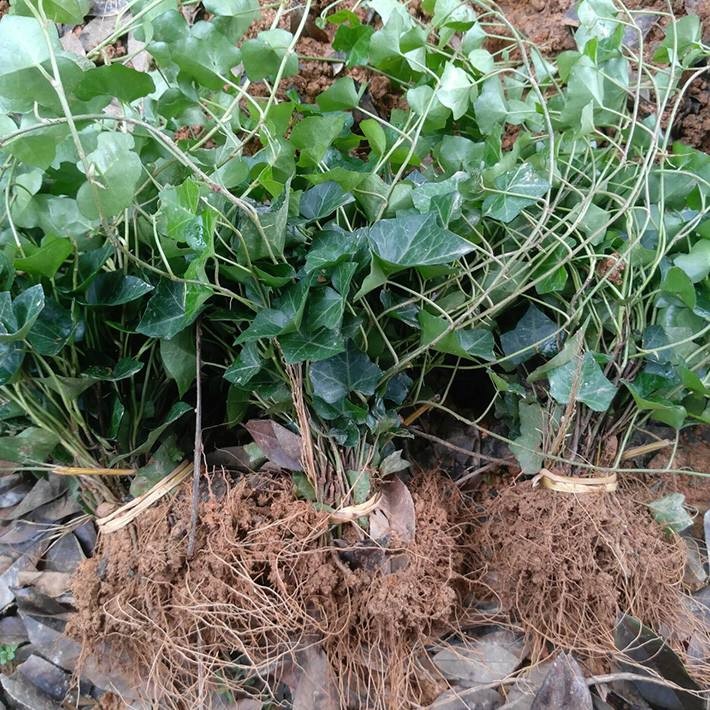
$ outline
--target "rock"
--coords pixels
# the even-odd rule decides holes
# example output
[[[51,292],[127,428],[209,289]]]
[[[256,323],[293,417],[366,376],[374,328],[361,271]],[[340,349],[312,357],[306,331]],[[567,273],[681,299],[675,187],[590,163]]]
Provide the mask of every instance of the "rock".
[[[550,669],[531,706],[531,710],[558,710],[562,708],[573,708],[577,710],[593,710],[593,701],[580,666],[571,654],[561,653],[551,664]]]

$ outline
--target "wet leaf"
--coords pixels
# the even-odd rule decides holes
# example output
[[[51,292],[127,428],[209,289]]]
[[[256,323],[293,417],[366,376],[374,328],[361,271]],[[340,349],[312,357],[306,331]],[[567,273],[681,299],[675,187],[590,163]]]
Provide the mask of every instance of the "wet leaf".
[[[244,425],[266,457],[273,463],[285,469],[293,471],[300,471],[304,468],[301,463],[302,441],[301,437],[277,423],[270,420],[251,420]]]

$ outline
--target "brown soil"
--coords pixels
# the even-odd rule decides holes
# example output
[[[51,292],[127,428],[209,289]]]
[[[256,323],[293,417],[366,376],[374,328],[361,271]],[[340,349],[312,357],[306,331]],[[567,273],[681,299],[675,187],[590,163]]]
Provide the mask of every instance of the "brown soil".
[[[377,561],[394,553],[355,540],[356,527],[349,527],[350,554],[338,553],[326,543],[327,515],[316,511],[310,503],[295,499],[284,477],[263,477],[226,483],[226,492],[203,503],[194,559],[185,559],[186,537],[190,516],[189,489],[145,512],[132,527],[101,538],[95,557],[83,564],[74,586],[78,611],[69,628],[87,653],[101,649],[99,657],[128,671],[161,707],[207,707],[211,691],[223,689],[263,691],[266,683],[275,686],[294,672],[291,659],[305,641],[320,642],[336,681],[341,705],[376,708],[418,706],[430,701],[441,688],[441,681],[417,663],[427,643],[455,629],[462,613],[464,552],[461,543],[465,510],[455,486],[446,478],[432,474],[420,476],[411,486],[417,516],[415,543],[396,552],[397,571],[387,573]],[[364,563],[351,569],[346,562],[359,559]]]
[[[10,9],[10,5],[8,0],[0,0],[0,18],[4,16],[9,10]]]
[[[677,538],[667,537],[651,517],[647,509],[622,493],[574,495],[554,492],[526,482],[503,489],[496,498],[484,502],[486,520],[480,533],[482,555],[489,566],[488,582],[504,608],[525,630],[530,642],[533,659],[545,656],[555,647],[573,650],[588,658],[592,666],[600,667],[614,650],[614,627],[620,613],[629,613],[656,630],[672,628],[676,636],[673,642],[677,651],[683,653],[683,642],[695,628],[683,604],[682,583],[685,557]]]

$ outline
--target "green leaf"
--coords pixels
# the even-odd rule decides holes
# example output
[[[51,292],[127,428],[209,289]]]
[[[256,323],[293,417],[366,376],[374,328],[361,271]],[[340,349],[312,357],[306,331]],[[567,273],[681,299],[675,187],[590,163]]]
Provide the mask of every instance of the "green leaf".
[[[199,314],[202,306],[212,293],[208,287],[190,285],[180,282],[163,279],[159,283],[147,305],[146,309],[138,326],[136,332],[152,337],[170,339],[193,323]]]
[[[25,348],[21,342],[15,342],[5,343],[0,340],[0,386],[9,383],[19,370],[23,362],[25,354]],[[5,333],[5,327],[0,324],[0,335]]]
[[[331,330],[338,329],[342,321],[345,304],[344,298],[336,291],[330,287],[326,287],[321,289],[316,290],[310,298],[308,305],[308,312],[306,320],[312,328],[317,328],[322,327]]]
[[[509,112],[500,79],[496,76],[485,80],[480,94],[473,104],[479,128],[483,135],[491,135],[503,125]]]
[[[184,402],[177,402],[171,407],[162,423],[150,432],[143,443],[130,453],[117,457],[112,461],[112,465],[121,460],[134,456],[147,453],[152,449],[154,445],[171,425],[177,421],[187,413],[193,411],[193,408],[188,404]]]
[[[43,0],[42,7],[43,11],[47,18],[53,22],[72,26],[81,24],[85,16],[89,14],[90,6],[89,0]],[[13,14],[31,17],[33,12],[27,4],[33,0],[15,0],[12,4]]]
[[[35,427],[28,427],[15,436],[0,437],[0,460],[10,461],[22,464],[30,464],[43,463],[48,459],[60,440],[56,433]]]
[[[380,368],[369,359],[366,354],[357,350],[351,346],[341,354],[311,365],[309,371],[309,375],[314,395],[330,404],[334,404],[345,398],[352,392],[356,392],[362,395],[368,396],[373,395],[382,375]]]
[[[380,155],[384,154],[387,144],[386,135],[382,127],[379,122],[373,119],[367,119],[359,123],[360,129],[366,137],[371,148],[375,154]]]
[[[478,358],[488,360],[494,360],[494,338],[490,331],[478,328],[458,328],[442,337],[432,346],[434,350],[466,358]],[[431,314],[423,310],[419,314],[419,323],[421,327],[421,338],[420,343],[423,347],[428,345],[448,329],[449,325],[445,319]]]
[[[300,210],[302,215],[310,221],[319,220],[330,215],[339,208],[354,201],[354,197],[349,193],[345,192],[336,182],[330,181],[326,181],[308,190],[302,195],[300,203]]]
[[[55,356],[60,352],[73,335],[76,327],[69,312],[52,299],[48,297],[43,308],[28,334],[27,339],[34,351],[42,355]]]
[[[543,428],[544,424],[542,408],[537,402],[526,403],[519,401],[519,418],[520,434],[511,445],[511,450],[518,461],[524,474],[534,474],[538,473],[544,461],[544,457],[541,448],[543,436]]]
[[[162,362],[169,377],[176,382],[180,399],[188,391],[196,377],[195,338],[194,329],[187,328],[177,333],[172,339],[160,339],[160,353]]]
[[[189,178],[177,186],[167,186],[160,191],[160,207],[159,211],[161,231],[170,238],[178,242],[186,243],[197,251],[205,250],[209,239],[205,233],[209,227],[205,222],[202,215],[198,214],[200,203],[200,186],[193,178]]]
[[[144,366],[143,362],[130,357],[122,357],[113,368],[93,366],[88,368],[85,373],[87,377],[95,380],[115,382],[130,378],[142,370]]]
[[[298,60],[293,50],[289,49],[294,37],[291,33],[282,29],[275,29],[260,32],[255,39],[248,40],[242,44],[242,59],[247,76],[251,81],[258,81],[266,78],[274,79],[281,65],[285,61],[283,77],[293,76],[298,73]]]
[[[697,298],[693,283],[685,271],[676,266],[669,269],[664,278],[661,284],[661,288],[662,292],[676,296],[691,310],[695,307]]]
[[[314,362],[332,357],[344,349],[344,343],[341,333],[323,328],[313,332],[294,332],[279,336],[278,340],[283,352],[286,364],[294,364],[308,360]]]
[[[294,147],[301,150],[302,155],[307,155],[315,164],[322,160],[328,148],[341,132],[344,125],[344,117],[340,114],[330,114],[326,116],[310,116],[297,123],[292,131],[290,139]]]
[[[240,35],[247,30],[252,23],[259,17],[259,4],[258,0],[204,0],[203,4],[206,10],[215,15],[228,17],[237,19],[239,23],[238,28],[234,30]]]
[[[287,183],[281,195],[273,201],[272,205],[266,208],[257,208],[257,214],[263,235],[259,231],[254,223],[249,219],[245,217],[241,223],[241,229],[244,242],[239,244],[238,254],[243,257],[243,248],[245,243],[249,258],[253,261],[270,257],[270,255],[279,256],[283,254],[286,237],[289,203],[289,183]]]
[[[358,106],[360,98],[356,89],[353,79],[349,77],[344,77],[337,80],[326,90],[316,97],[316,102],[322,112],[339,111],[348,110]]]
[[[554,355],[557,349],[557,345],[555,335],[558,329],[555,323],[534,305],[530,305],[526,312],[513,329],[501,335],[501,345],[504,352],[512,364],[516,365],[526,361],[538,353],[549,356]]]
[[[228,367],[224,375],[225,379],[236,386],[242,387],[246,386],[249,382],[261,369],[263,365],[263,361],[259,353],[258,346],[255,341],[245,343],[239,355],[232,365]]]
[[[10,292],[0,292],[0,322],[7,332],[0,333],[0,343],[8,343],[21,340],[25,338],[36,321],[45,306],[45,298],[42,286],[38,284],[25,290],[12,302]]]
[[[685,496],[680,493],[673,493],[647,504],[654,516],[657,522],[664,527],[678,533],[693,525],[693,520],[685,507]]]
[[[681,428],[687,417],[687,412],[685,407],[673,403],[668,400],[658,397],[652,399],[642,396],[638,387],[632,383],[626,383],[627,388],[629,389],[638,408],[643,411],[649,411],[651,419],[659,421],[677,429]]]
[[[114,97],[123,102],[130,103],[155,91],[155,85],[152,79],[147,73],[138,71],[119,63],[113,63],[109,65],[99,66],[84,73],[75,91],[76,96],[82,100],[87,101],[95,97],[102,96]]]
[[[435,93],[436,97],[441,104],[451,109],[454,119],[458,120],[466,113],[472,93],[475,89],[470,76],[462,69],[456,66],[452,63],[447,64],[441,77],[440,84]]]
[[[562,349],[544,364],[534,370],[527,378],[528,383],[533,383],[544,378],[548,372],[556,368],[561,367],[580,355],[583,349],[585,332],[589,322],[589,317],[575,334],[567,339]]]
[[[710,239],[701,239],[692,246],[688,254],[680,254],[674,258],[674,262],[675,266],[683,270],[693,283],[697,283],[703,281],[710,273]]]
[[[91,177],[79,189],[77,196],[77,203],[82,214],[90,219],[105,218],[116,216],[132,203],[135,197],[135,190],[143,170],[140,158],[132,149],[134,145],[134,138],[128,133],[111,133],[103,132],[98,135],[98,144],[96,149],[87,155]],[[83,168],[82,162],[78,167]]]
[[[366,65],[369,59],[370,41],[375,29],[369,25],[359,23],[354,26],[341,25],[337,31],[332,44],[334,50],[340,52],[345,52],[347,55],[346,63],[348,67]]]
[[[86,291],[86,304],[93,306],[118,306],[139,299],[148,292],[153,291],[153,286],[135,276],[125,275],[121,272],[116,271],[99,273],[93,280]]]
[[[554,369],[549,372],[550,393],[555,400],[562,404],[567,404],[574,391],[575,400],[585,404],[594,411],[603,412],[608,409],[617,392],[617,388],[607,379],[595,359],[592,353],[586,352],[581,361],[574,359],[562,366]]]
[[[391,265],[401,268],[447,264],[471,252],[474,248],[471,243],[439,225],[435,214],[430,213],[425,215],[408,215],[392,219],[381,220],[375,223],[368,231],[368,238],[372,251],[383,261]]]
[[[51,279],[74,249],[72,240],[51,234],[44,237],[39,248],[30,252],[27,257],[14,259],[14,265],[16,270],[35,276],[43,276]]]
[[[35,18],[12,15],[5,15],[0,21],[0,77],[16,72],[41,65],[50,58],[50,47],[47,43],[41,26]],[[61,49],[55,27],[51,26],[48,29],[49,40],[54,51],[58,53]]]
[[[515,169],[508,171],[495,179],[496,194],[489,194],[485,197],[483,205],[484,215],[505,223],[512,221],[524,208],[534,204],[538,198],[546,194],[550,187],[546,179],[540,176],[529,163],[524,163]]]

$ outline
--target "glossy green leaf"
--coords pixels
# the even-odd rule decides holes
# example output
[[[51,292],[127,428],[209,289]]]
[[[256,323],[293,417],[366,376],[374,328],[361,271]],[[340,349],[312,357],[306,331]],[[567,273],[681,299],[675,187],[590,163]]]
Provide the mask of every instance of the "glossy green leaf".
[[[661,290],[665,293],[678,297],[688,308],[692,309],[695,307],[697,298],[693,283],[685,271],[676,266],[669,269],[664,278],[661,285]]]
[[[488,360],[494,360],[494,338],[490,331],[479,328],[458,328],[440,337],[449,327],[449,323],[444,318],[435,316],[423,310],[419,314],[418,318],[421,329],[421,337],[420,344],[424,347],[437,340],[432,346],[434,350],[466,358],[477,358]]]
[[[368,230],[368,238],[372,251],[383,261],[391,265],[401,268],[447,264],[471,252],[474,247],[470,242],[440,226],[434,214],[408,215],[393,219],[380,220]]]
[[[297,123],[291,134],[290,140],[294,147],[300,150],[302,154],[307,156],[316,163],[323,159],[326,151],[341,131],[344,125],[344,117],[340,114],[335,113],[324,116],[310,116]]]
[[[25,338],[36,321],[45,306],[45,298],[42,286],[38,284],[27,289],[17,296],[13,301],[9,292],[0,292],[0,324],[4,325],[5,332],[0,334],[0,343],[8,343],[21,340]]]
[[[682,406],[660,397],[643,397],[635,384],[631,383],[625,383],[632,395],[636,405],[640,410],[650,412],[650,418],[668,425],[677,429],[681,428],[685,421],[687,416],[687,410]]]
[[[512,330],[506,332],[501,335],[501,343],[503,351],[511,363],[516,365],[526,361],[538,353],[549,356],[554,355],[557,349],[557,345],[555,336],[558,329],[554,321],[547,316],[534,305],[530,305],[525,313]]]
[[[115,458],[112,463],[120,461],[132,456],[148,453],[167,430],[187,413],[193,411],[193,408],[185,402],[176,402],[170,409],[161,423],[150,432],[143,443],[130,453]]]
[[[558,368],[551,370],[548,374],[551,395],[558,403],[567,404],[572,396],[578,401],[585,404],[594,411],[603,412],[608,409],[617,392],[616,388],[605,376],[592,353],[586,352],[581,360],[577,358]]]
[[[59,305],[55,300],[48,298],[43,308],[28,334],[27,339],[33,350],[41,355],[54,356],[58,354],[72,337],[76,326],[69,311]]]
[[[171,281],[163,279],[159,282],[135,331],[151,337],[164,338],[170,339],[189,326],[198,316],[203,304],[211,296],[211,291],[208,287],[188,285],[183,282]]]
[[[77,194],[77,203],[82,214],[90,219],[114,217],[130,205],[135,196],[135,190],[143,170],[140,158],[133,150],[135,140],[129,133],[99,133],[97,148],[86,156],[91,173],[88,181],[81,186]]]
[[[379,122],[373,119],[367,119],[360,122],[359,128],[367,139],[371,149],[378,155],[382,155],[385,151],[387,146],[387,141],[385,132]]]
[[[354,201],[354,197],[350,194],[346,192],[335,182],[331,181],[327,181],[313,187],[308,190],[302,195],[300,203],[301,214],[308,220],[318,220],[330,215],[339,208]]]
[[[98,96],[104,96],[115,97],[123,102],[130,103],[155,91],[155,85],[152,79],[147,73],[137,71],[120,63],[113,63],[109,65],[99,66],[84,73],[81,80],[75,90],[77,97],[86,101]]]
[[[546,179],[539,175],[529,163],[524,163],[513,170],[507,172],[495,179],[496,194],[490,193],[485,197],[483,205],[484,215],[508,224],[524,209],[536,203],[537,199],[547,193],[550,187]]]
[[[454,119],[459,119],[465,114],[468,108],[472,92],[474,90],[471,78],[462,68],[457,67],[452,63],[447,64],[441,77],[441,82],[439,86],[435,91],[436,97],[441,104],[451,109]]]
[[[316,97],[316,101],[321,111],[325,112],[346,110],[354,108],[359,105],[359,96],[352,78],[348,77],[344,77],[337,80],[327,89]]]
[[[226,380],[239,387],[245,387],[250,381],[261,369],[263,365],[263,361],[260,355],[256,342],[251,341],[245,343],[238,357],[226,370],[224,376]]]
[[[298,72],[298,58],[290,48],[293,38],[291,33],[283,29],[273,29],[259,33],[255,39],[248,40],[242,44],[242,59],[248,79],[255,81],[267,78],[273,79],[279,71],[280,67],[284,63],[283,77],[292,76]]]
[[[338,332],[322,328],[313,332],[292,332],[278,337],[278,341],[282,349],[286,364],[292,364],[307,361],[315,362],[329,358],[344,350],[343,336]]]
[[[511,445],[511,450],[520,465],[523,474],[534,474],[538,473],[545,459],[541,450],[544,422],[542,408],[537,402],[526,403],[519,402],[519,420],[520,434]]]
[[[160,356],[168,376],[176,382],[179,397],[182,398],[194,382],[196,375],[195,340],[194,328],[186,328],[170,339],[160,339]]]
[[[710,239],[701,239],[692,246],[688,254],[680,254],[674,258],[674,264],[684,272],[693,283],[697,283],[705,279],[710,273]]]
[[[50,45],[48,45],[40,23],[33,17],[26,17],[15,15],[5,15],[0,21],[0,77],[25,69],[41,65],[50,58]],[[54,27],[48,27],[48,36],[54,51],[60,50],[57,32]]]
[[[379,367],[371,361],[365,353],[351,347],[342,353],[323,361],[312,364],[309,370],[309,375],[314,394],[326,402],[333,404],[347,397],[350,393],[354,392],[367,396],[374,394],[375,389],[379,383],[382,373]]]
[[[133,358],[123,357],[112,367],[103,367],[93,366],[87,369],[85,375],[90,378],[97,380],[115,382],[130,378],[142,370],[144,366],[144,363]]]
[[[88,287],[86,294],[86,304],[93,306],[118,306],[136,300],[153,290],[153,286],[135,276],[125,275],[121,272],[104,272],[96,276]]]
[[[73,251],[74,247],[70,239],[49,234],[42,239],[41,246],[23,258],[15,258],[14,264],[16,270],[36,276],[42,276],[52,279],[59,268]]]

